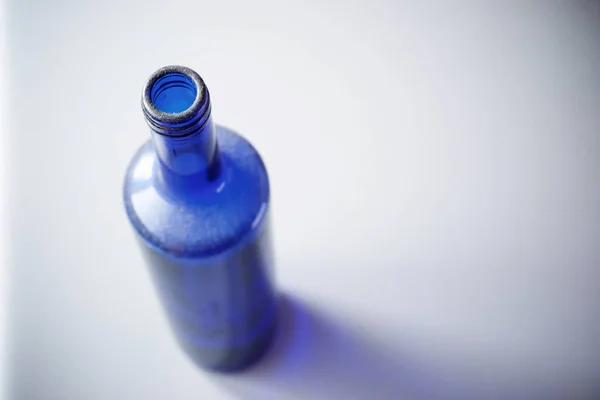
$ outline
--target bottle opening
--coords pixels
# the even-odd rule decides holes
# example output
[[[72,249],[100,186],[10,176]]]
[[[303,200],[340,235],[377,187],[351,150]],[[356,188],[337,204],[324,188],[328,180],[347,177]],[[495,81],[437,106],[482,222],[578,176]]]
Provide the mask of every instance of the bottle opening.
[[[150,96],[152,104],[160,111],[171,114],[175,114],[183,112],[189,109],[194,103],[198,93],[198,90],[193,80],[186,74],[178,72],[172,72],[164,75],[156,80],[152,86]]]
[[[194,71],[183,66],[171,65],[159,69],[152,74],[146,82],[142,94],[142,110],[147,123],[152,131],[157,134],[173,138],[182,138],[200,132],[209,120],[211,108],[208,90],[201,77]]]

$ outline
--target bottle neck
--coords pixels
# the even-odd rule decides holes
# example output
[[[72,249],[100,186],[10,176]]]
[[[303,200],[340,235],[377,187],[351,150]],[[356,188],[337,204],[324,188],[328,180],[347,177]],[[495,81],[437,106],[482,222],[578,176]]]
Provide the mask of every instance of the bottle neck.
[[[150,129],[151,136],[158,159],[158,172],[163,185],[170,190],[190,190],[215,179],[220,173],[220,160],[214,125],[212,120],[210,98],[207,88],[198,74],[187,68],[179,66],[162,67],[150,77],[145,86],[142,98],[142,107],[146,121]]]

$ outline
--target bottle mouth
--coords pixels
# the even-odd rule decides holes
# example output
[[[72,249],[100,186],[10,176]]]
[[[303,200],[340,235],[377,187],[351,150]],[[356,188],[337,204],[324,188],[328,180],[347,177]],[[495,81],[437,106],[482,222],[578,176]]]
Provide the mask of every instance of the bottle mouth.
[[[186,67],[175,65],[163,67],[154,72],[145,83],[142,95],[142,109],[146,120],[152,130],[159,134],[172,137],[180,137],[189,135],[198,130],[207,121],[210,114],[210,104],[208,91],[201,77],[194,71]]]

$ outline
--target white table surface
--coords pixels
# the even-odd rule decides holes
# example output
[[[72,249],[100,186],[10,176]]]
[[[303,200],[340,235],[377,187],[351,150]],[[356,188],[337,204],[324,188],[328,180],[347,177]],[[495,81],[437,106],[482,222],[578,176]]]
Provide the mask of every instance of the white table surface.
[[[592,1],[502,2],[282,1],[13,1],[9,3],[9,191],[11,279],[9,373],[14,399],[278,399],[596,399],[600,365],[600,4]],[[148,136],[139,105],[142,83],[155,68],[177,62],[199,71],[210,88],[215,120],[239,131],[252,141],[264,157],[271,175],[278,284],[284,294],[282,332],[266,359],[254,369],[234,376],[210,375],[195,368],[179,350],[168,329],[121,204],[123,170],[136,149]]]

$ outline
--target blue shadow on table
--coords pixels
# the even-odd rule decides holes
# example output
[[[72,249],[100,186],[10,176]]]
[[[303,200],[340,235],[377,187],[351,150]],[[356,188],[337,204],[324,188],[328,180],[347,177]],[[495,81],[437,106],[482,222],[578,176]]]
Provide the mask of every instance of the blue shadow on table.
[[[214,381],[235,397],[252,400],[319,399],[344,399],[348,400],[365,399],[469,399],[474,398],[458,388],[455,382],[450,382],[415,361],[400,358],[397,353],[391,354],[381,347],[374,341],[350,328],[336,318],[287,295],[280,299],[280,321],[278,334],[268,353],[254,366],[240,373],[229,375],[214,375]]]

